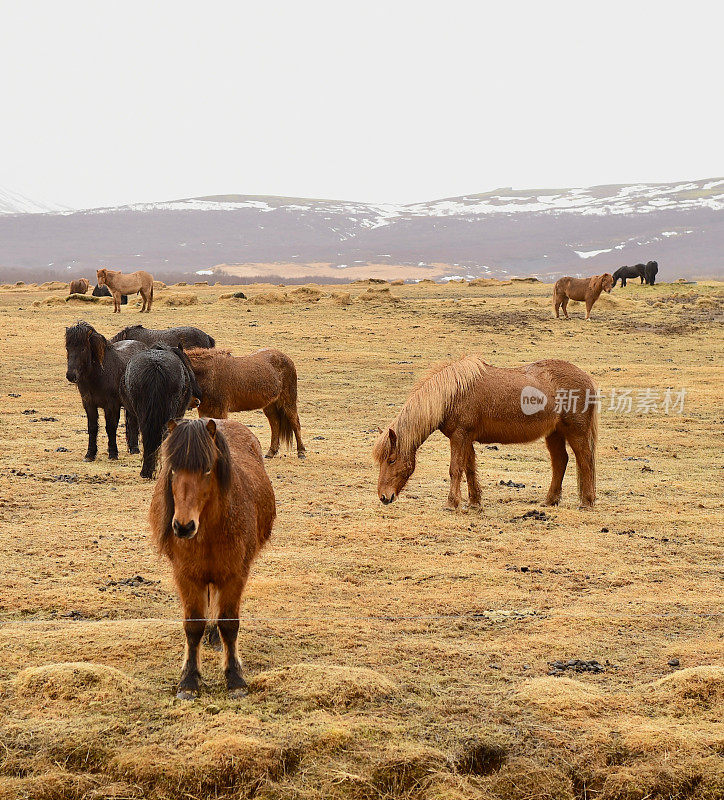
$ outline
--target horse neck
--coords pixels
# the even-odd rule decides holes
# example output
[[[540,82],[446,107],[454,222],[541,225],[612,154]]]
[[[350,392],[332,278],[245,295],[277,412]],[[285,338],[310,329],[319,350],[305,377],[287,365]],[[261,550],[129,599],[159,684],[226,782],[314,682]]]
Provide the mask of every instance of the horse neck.
[[[435,430],[439,428],[442,423],[443,419],[432,418],[411,398],[401,411],[393,425],[398,438],[398,446],[402,452],[413,456],[419,448]]]

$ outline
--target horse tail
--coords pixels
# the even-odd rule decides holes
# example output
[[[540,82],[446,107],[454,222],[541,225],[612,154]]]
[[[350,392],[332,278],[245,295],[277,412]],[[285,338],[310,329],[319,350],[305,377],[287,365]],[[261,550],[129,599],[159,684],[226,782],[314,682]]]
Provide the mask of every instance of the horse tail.
[[[166,424],[175,414],[170,402],[175,394],[176,387],[168,374],[151,363],[140,370],[135,382],[134,402],[143,444],[143,463],[141,477],[152,478],[155,471],[158,451],[162,443]]]
[[[588,443],[591,456],[591,478],[594,495],[595,498],[596,476],[597,444],[598,438],[598,432],[599,414],[596,403],[591,403],[590,408],[588,438]],[[579,497],[582,497],[582,491],[581,470],[577,468],[577,480]]]
[[[277,409],[280,428],[280,439],[288,448],[292,446],[294,439],[294,428],[292,424],[292,418],[296,416],[297,398],[297,385],[298,381],[296,369],[292,361],[285,357],[285,365],[283,377],[283,387],[277,405]]]

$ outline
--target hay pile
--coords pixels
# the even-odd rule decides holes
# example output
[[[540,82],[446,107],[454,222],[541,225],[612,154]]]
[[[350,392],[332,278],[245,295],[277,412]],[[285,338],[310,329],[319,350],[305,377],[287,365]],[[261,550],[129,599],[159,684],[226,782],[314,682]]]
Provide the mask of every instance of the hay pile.
[[[254,305],[271,305],[288,304],[294,302],[285,292],[276,290],[271,290],[257,295],[252,298],[251,301]]]
[[[511,282],[526,283],[540,283],[539,279],[535,277],[530,276],[522,278],[515,277],[511,278]]]
[[[188,294],[174,293],[160,298],[159,301],[162,305],[171,306],[189,306],[198,304],[198,296],[194,294]]]
[[[513,282],[509,280],[501,280],[493,278],[476,278],[469,281],[468,286],[474,287],[487,286],[498,286],[509,285]]]
[[[369,278],[367,279],[360,279],[353,281],[353,285],[366,285],[385,284],[388,282],[384,279],[374,278]]]
[[[39,288],[50,290],[55,290],[66,289],[68,285],[67,283],[59,281],[48,281],[41,284]]]
[[[400,286],[404,285],[404,280],[402,279],[398,279],[390,282],[391,287],[392,286]]]
[[[301,286],[291,291],[291,295],[295,301],[302,302],[317,302],[326,295],[326,294],[314,286]]]
[[[84,705],[92,701],[105,701],[116,700],[139,689],[139,684],[132,678],[114,667],[88,662],[67,662],[26,668],[18,673],[13,682],[16,696],[34,702],[58,702],[63,704],[76,702]]]
[[[246,300],[247,298],[245,293],[241,291],[225,293],[219,296],[218,300],[227,300],[231,299],[240,300]]]
[[[90,294],[83,294],[75,293],[64,297],[62,296],[50,296],[42,300],[35,300],[32,305],[35,307],[48,306],[55,306],[62,305],[66,303],[91,303],[109,305],[113,302],[112,297],[97,297]]]
[[[355,302],[373,303],[382,304],[391,304],[400,303],[401,299],[391,293],[390,288],[386,286],[387,287],[377,288],[369,287],[367,291],[355,298]]]
[[[209,286],[209,284],[208,280],[203,280],[205,281],[198,281],[193,284],[195,286],[201,287],[205,286]]]
[[[260,673],[255,676],[250,683],[250,690],[261,695],[263,700],[270,697],[287,702],[303,702],[312,706],[326,708],[347,708],[390,698],[396,694],[397,690],[396,684],[383,675],[370,669],[322,664],[298,664]]]
[[[167,284],[162,281],[158,280],[154,280],[153,282],[153,286],[154,290],[158,290],[165,289],[167,288]]]

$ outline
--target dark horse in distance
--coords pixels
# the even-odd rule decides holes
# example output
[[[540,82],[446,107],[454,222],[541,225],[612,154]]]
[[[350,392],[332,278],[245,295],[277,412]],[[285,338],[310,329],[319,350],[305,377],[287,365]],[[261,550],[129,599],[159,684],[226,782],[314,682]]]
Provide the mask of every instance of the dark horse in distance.
[[[158,344],[151,348],[138,353],[128,362],[121,384],[121,396],[125,407],[132,410],[142,437],[143,449],[142,478],[152,478],[155,470],[157,454],[161,445],[167,422],[173,419],[183,417],[188,407],[196,407],[201,399],[202,393],[197,383],[190,363],[182,348]]]
[[[163,344],[173,347],[182,346],[187,349],[192,348],[215,348],[215,339],[196,327],[184,326],[161,330],[148,329],[139,324],[126,327],[117,333],[110,341],[115,342],[125,340],[135,340],[143,342],[148,345]]]
[[[162,447],[162,464],[152,498],[149,517],[152,538],[158,549],[171,562],[174,579],[183,608],[186,648],[177,698],[194,699],[198,694],[200,678],[200,645],[208,619],[218,619],[218,627],[224,647],[224,670],[227,688],[232,696],[244,695],[246,686],[237,652],[237,641],[241,599],[254,559],[270,537],[276,513],[273,488],[265,470],[260,443],[247,427],[233,420],[192,419],[169,423],[170,433]]]
[[[121,406],[120,385],[127,365],[133,356],[147,348],[145,344],[133,341],[110,343],[87,322],[81,321],[66,330],[65,336],[67,356],[66,378],[78,387],[87,417],[88,431],[88,448],[85,461],[93,461],[97,454],[98,408],[103,408],[108,439],[108,455],[111,460],[119,458],[116,438]],[[137,425],[133,411],[126,406],[126,438],[129,452],[138,453]]]
[[[628,279],[640,278],[640,283],[643,284],[645,280],[644,270],[645,268],[643,264],[632,266],[624,266],[613,272],[614,288],[620,279],[622,287],[625,287]]]
[[[99,297],[113,297],[108,287],[104,284],[105,285],[96,285],[92,292],[92,296]],[[121,304],[128,304],[128,295],[121,295]]]

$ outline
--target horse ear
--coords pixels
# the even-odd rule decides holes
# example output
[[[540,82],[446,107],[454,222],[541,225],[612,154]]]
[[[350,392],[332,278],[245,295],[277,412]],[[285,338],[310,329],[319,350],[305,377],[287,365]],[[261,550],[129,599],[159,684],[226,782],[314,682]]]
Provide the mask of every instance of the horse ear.
[[[208,419],[206,426],[207,429],[212,438],[215,438],[217,429],[216,422],[212,419]]]
[[[93,332],[90,337],[90,345],[94,356],[102,367],[105,354],[106,345],[106,341],[104,337],[96,332]]]
[[[389,428],[388,433],[391,448],[395,450],[397,443],[397,435],[393,429]]]
[[[177,423],[175,419],[169,419],[167,423],[167,428],[170,434],[176,428],[178,423]]]

